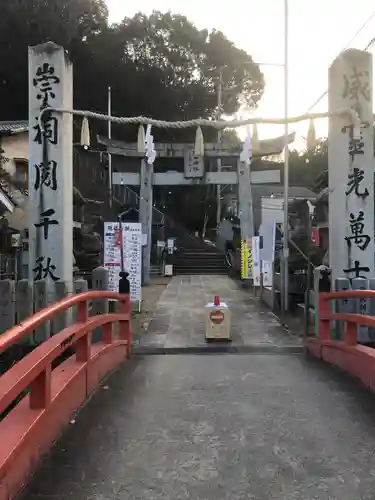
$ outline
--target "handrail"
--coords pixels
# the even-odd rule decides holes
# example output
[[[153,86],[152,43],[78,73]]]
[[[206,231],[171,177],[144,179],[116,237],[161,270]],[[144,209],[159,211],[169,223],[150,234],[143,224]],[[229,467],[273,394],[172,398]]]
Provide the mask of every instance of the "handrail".
[[[80,339],[96,328],[107,325],[111,325],[117,321],[130,320],[129,314],[108,314],[90,318],[86,323],[76,324],[66,328],[43,343],[36,348],[28,355],[2,375],[0,386],[0,414],[14,401],[16,397],[31,384],[30,400],[31,408],[37,409],[33,403],[34,396],[32,382],[46,369],[46,365],[49,365],[66,350],[72,345],[76,344],[76,360],[79,362],[87,362],[90,357],[88,350],[88,338],[80,344]],[[113,342],[113,335],[107,330],[103,336],[104,343],[109,344]],[[123,342],[127,339],[121,339]]]
[[[1,335],[0,340],[0,354],[9,347],[15,344],[44,322],[49,320],[54,316],[70,308],[75,305],[78,305],[78,322],[82,322],[87,321],[88,316],[87,301],[102,299],[114,299],[119,301],[122,305],[122,311],[128,313],[130,310],[130,299],[128,295],[107,291],[95,290],[69,296],[41,310]]]
[[[233,256],[233,252],[229,251],[227,251],[224,253],[224,257],[227,264],[229,268],[233,267],[231,260],[229,257],[229,255]]]
[[[307,352],[325,361],[330,364],[335,365],[344,371],[358,378],[370,389],[375,390],[375,349],[369,346],[358,343],[358,326],[375,328],[375,317],[364,314],[354,313],[347,313],[333,312],[331,309],[331,300],[360,299],[375,299],[375,290],[347,290],[345,291],[323,292],[318,295],[318,335],[314,337],[306,337],[305,342]],[[331,321],[344,322],[344,328],[342,329],[343,337],[339,339],[332,338],[331,333]]]
[[[14,498],[33,471],[38,459],[50,449],[54,441],[69,422],[74,414],[85,402],[94,389],[98,387],[104,377],[130,357],[132,343],[130,298],[128,294],[96,290],[67,297],[35,314],[7,332],[0,337],[0,352],[29,334],[39,325],[73,306],[77,306],[77,318],[76,322],[49,338],[5,372],[0,378],[0,414],[6,412],[0,423],[0,433],[2,444],[0,448],[0,482],[1,498]],[[120,312],[116,313],[88,316],[88,301],[100,299],[114,299],[120,302]],[[74,345],[74,352],[54,367],[53,362],[61,357],[63,353]],[[92,344],[92,333],[96,328],[101,328],[101,340]]]
[[[353,336],[355,330],[355,340],[356,338],[357,325],[362,326],[375,327],[375,317],[356,313],[347,313],[333,312],[331,311],[330,302],[334,300],[361,299],[375,299],[375,290],[346,290],[342,291],[324,292],[319,294],[318,299],[319,323],[319,339],[326,340],[330,339],[330,321],[344,321],[347,326],[346,337],[350,336],[350,344],[356,343]]]
[[[320,300],[327,301],[339,299],[364,298],[375,299],[375,290],[342,290],[344,291],[322,292],[319,294]]]

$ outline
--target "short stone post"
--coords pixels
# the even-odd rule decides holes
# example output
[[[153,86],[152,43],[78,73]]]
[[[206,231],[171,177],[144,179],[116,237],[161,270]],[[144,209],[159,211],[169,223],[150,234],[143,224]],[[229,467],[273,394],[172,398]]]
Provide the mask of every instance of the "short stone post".
[[[319,313],[320,315],[319,306],[319,293],[326,291],[329,284],[327,280],[329,274],[328,267],[322,265],[315,268],[313,272],[313,283],[315,298],[315,317],[314,324],[315,328],[314,329],[316,337],[319,335]]]
[[[370,314],[370,299],[356,299],[354,312],[358,314],[365,315]],[[357,330],[357,342],[362,343],[368,343],[370,339],[369,336],[368,326],[358,325]],[[352,280],[352,290],[369,290],[369,284],[367,279],[360,278],[356,278]]]
[[[83,293],[88,291],[88,284],[86,280],[82,279],[79,279],[74,281],[74,293],[77,294]],[[73,315],[73,319],[74,323],[76,323],[78,319],[78,309],[76,305],[74,308]]]
[[[375,340],[375,329],[374,327],[370,327],[372,328],[369,328],[369,338],[371,342],[374,342]],[[375,316],[375,300],[373,299],[371,300],[370,301],[370,313],[368,313],[372,316]],[[369,289],[371,290],[375,290],[375,278],[371,278],[368,280],[369,284]]]
[[[49,298],[47,281],[42,280],[34,282],[34,312],[37,312],[45,308],[49,305]],[[33,343],[38,345],[43,342],[50,337],[51,331],[51,326],[50,321],[46,321],[37,327],[34,332]]]
[[[345,314],[354,312],[356,307],[355,300],[351,299],[344,299],[335,301],[334,310],[335,312]],[[347,291],[352,289],[351,284],[349,279],[345,278],[336,278],[334,285],[334,291]],[[337,321],[332,329],[333,336],[337,341],[343,338],[344,333],[343,329],[344,327],[342,321]]]
[[[59,332],[68,326],[68,318],[70,314],[68,309],[57,315],[51,322],[51,334],[55,334]],[[55,287],[54,300],[59,301],[64,298],[68,295],[67,286],[66,282],[61,281],[55,282]]]
[[[14,285],[14,281],[10,280],[0,280],[0,319],[1,317],[0,326],[0,333],[3,333],[14,326],[15,322],[15,306]]]
[[[32,315],[34,311],[34,301],[33,286],[28,279],[24,279],[19,281],[16,285],[15,293],[16,309],[16,320],[17,324],[21,322]],[[24,339],[21,343],[31,344],[33,341],[33,335],[30,335],[28,339]]]
[[[99,267],[94,269],[92,273],[92,286],[93,290],[108,290],[108,270],[103,267]],[[105,314],[109,312],[109,307],[108,300],[101,299],[97,301],[93,301],[90,316],[97,315]],[[101,340],[101,328],[94,330],[92,338],[93,342],[97,342]]]

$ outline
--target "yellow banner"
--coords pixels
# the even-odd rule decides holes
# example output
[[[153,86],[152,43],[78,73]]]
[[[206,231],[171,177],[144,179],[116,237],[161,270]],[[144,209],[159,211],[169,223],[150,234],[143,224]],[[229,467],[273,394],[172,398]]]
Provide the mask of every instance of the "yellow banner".
[[[248,255],[248,274],[247,278],[250,279],[253,277],[253,257],[252,240],[250,237],[247,241]]]
[[[247,245],[246,240],[241,240],[241,278],[246,280],[247,276],[248,262],[248,258]]]
[[[241,240],[241,279],[251,279],[253,275],[253,260],[252,245],[252,241],[250,237],[249,239],[245,240]]]

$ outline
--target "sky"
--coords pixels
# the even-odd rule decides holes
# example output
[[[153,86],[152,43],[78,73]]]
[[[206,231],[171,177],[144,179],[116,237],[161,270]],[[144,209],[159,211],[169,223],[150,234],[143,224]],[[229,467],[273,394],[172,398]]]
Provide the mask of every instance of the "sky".
[[[289,76],[288,99],[289,115],[304,114],[327,89],[328,68],[339,52],[348,46],[363,49],[375,36],[375,5],[373,0],[288,0],[289,20],[288,38],[289,42],[289,57],[288,72]],[[219,29],[239,47],[247,51],[256,62],[265,64],[260,67],[265,75],[266,86],[264,96],[253,116],[280,118],[284,117],[284,68],[269,65],[284,63],[284,0],[230,0],[222,3],[218,0],[138,0],[132,3],[121,0],[106,0],[110,14],[110,22],[120,22],[124,17],[133,15],[139,11],[149,14],[152,10],[169,11],[184,14],[200,28]],[[283,134],[283,126],[263,125],[258,128],[260,139]],[[297,134],[296,144],[303,149],[308,123],[290,126]],[[318,136],[327,136],[327,120],[321,120],[315,123]],[[313,111],[319,112],[327,110],[327,97],[314,107]],[[373,13],[373,17],[349,45],[351,39]]]

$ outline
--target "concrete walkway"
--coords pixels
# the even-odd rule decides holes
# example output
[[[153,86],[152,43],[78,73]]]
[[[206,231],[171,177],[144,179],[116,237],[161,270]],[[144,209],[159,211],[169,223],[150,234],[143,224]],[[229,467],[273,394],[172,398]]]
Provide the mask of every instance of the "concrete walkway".
[[[40,468],[23,495],[26,500],[157,500],[373,500],[375,488],[375,397],[329,367],[305,361],[302,354],[262,354],[138,355],[110,377],[80,413]],[[201,305],[216,293],[232,305],[235,301],[244,318],[237,318],[234,324],[237,345],[271,343],[281,345],[292,341],[265,311],[257,312],[256,304],[231,281],[222,277],[192,277],[173,280],[163,295],[147,336],[148,346],[156,339],[163,345],[182,345],[187,338],[192,346],[202,342],[194,327],[202,332]],[[193,300],[198,312],[193,313],[182,299]],[[188,328],[178,329],[179,321]]]
[[[141,338],[140,347],[146,350],[165,350],[166,352],[181,349],[208,347],[205,338],[204,306],[209,302],[213,302],[214,295],[219,295],[221,302],[226,302],[231,311],[232,323],[231,333],[232,337],[231,345],[235,348],[248,347],[299,347],[301,343],[299,339],[288,334],[281,326],[273,314],[256,299],[252,297],[252,291],[244,290],[241,285],[225,276],[182,276],[173,278],[161,295],[158,302],[154,316],[148,327],[147,333]]]

